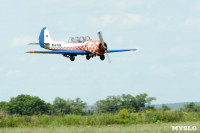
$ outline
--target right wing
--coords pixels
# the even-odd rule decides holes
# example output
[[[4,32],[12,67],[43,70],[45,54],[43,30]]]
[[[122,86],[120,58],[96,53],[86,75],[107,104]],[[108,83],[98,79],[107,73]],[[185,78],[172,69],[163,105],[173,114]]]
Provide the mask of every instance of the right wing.
[[[107,50],[107,53],[119,52],[132,51],[136,51],[136,49],[118,49],[116,50]]]

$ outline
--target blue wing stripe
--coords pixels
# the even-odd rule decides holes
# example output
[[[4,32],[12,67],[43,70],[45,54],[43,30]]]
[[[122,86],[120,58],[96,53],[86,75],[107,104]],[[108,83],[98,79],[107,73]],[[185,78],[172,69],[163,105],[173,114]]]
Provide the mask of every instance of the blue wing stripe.
[[[49,54],[47,53],[52,54],[86,54],[91,53],[89,51],[77,50],[57,50],[55,51],[29,51],[26,53],[44,53]]]
[[[107,53],[118,52],[133,51],[136,51],[136,49],[119,49],[117,50],[107,50]]]

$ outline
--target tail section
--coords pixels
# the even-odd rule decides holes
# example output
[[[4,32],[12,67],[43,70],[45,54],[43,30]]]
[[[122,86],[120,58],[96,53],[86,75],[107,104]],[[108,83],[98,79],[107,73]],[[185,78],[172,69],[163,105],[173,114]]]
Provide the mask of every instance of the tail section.
[[[47,27],[45,27],[41,30],[39,38],[39,43],[42,48],[44,48],[44,45],[48,43],[53,43],[54,42],[51,38],[48,30]]]

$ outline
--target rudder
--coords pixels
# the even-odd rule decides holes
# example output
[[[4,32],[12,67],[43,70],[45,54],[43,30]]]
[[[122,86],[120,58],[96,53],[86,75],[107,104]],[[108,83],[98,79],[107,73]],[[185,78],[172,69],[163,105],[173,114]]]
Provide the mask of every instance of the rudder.
[[[48,30],[47,27],[45,27],[41,30],[39,38],[39,43],[42,48],[44,48],[44,44],[47,43],[52,43],[53,41],[51,38]]]

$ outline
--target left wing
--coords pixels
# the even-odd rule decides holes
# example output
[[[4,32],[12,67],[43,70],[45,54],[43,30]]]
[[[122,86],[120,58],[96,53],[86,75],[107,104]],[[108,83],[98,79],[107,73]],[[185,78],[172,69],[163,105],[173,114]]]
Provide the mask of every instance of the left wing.
[[[86,54],[91,53],[89,51],[77,50],[58,50],[54,51],[29,51],[25,53],[33,53],[46,54]]]
[[[107,50],[107,53],[119,52],[132,51],[136,51],[136,49],[119,49],[117,50]]]

